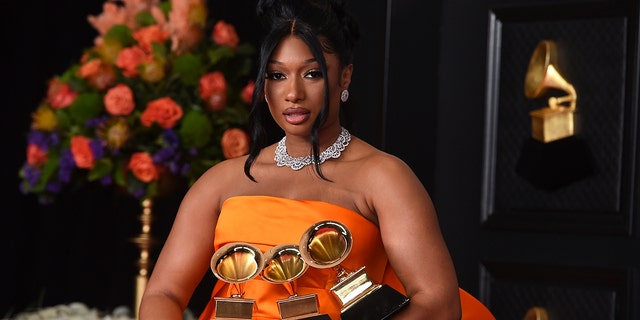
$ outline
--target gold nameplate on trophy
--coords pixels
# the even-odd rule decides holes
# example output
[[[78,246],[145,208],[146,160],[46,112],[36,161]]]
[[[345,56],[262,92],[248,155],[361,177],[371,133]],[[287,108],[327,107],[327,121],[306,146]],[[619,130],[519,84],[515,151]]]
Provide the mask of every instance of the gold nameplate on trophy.
[[[531,56],[527,72],[525,78],[525,96],[530,99],[541,98],[551,89],[553,89],[565,92],[567,95],[558,97],[552,96],[548,98],[548,106],[535,110],[530,112],[532,131],[532,138],[542,142],[547,143],[574,135],[574,114],[576,111],[577,93],[573,85],[565,80],[557,69],[557,50],[555,42],[548,40],[542,40],[537,46]]]
[[[283,299],[277,301],[281,319],[330,319],[327,315],[326,318],[319,318],[320,315],[318,306],[317,295],[313,294],[298,296],[295,287],[295,280],[302,276],[308,268],[308,264],[301,258],[301,254],[296,244],[285,244],[274,247],[265,253],[265,265],[261,273],[262,278],[268,282],[285,286],[290,291],[290,297]]]
[[[215,319],[252,319],[254,300],[243,298],[243,291],[242,284],[256,277],[264,267],[264,259],[261,251],[257,248],[249,244],[240,242],[236,242],[227,244],[216,251],[211,260],[211,269],[214,275],[220,280],[234,285],[237,292],[227,298],[221,297],[215,297],[216,305],[216,315]]]
[[[409,303],[409,298],[387,285],[376,284],[371,281],[365,270],[365,265],[354,272],[349,272],[339,265],[347,257],[351,250],[353,241],[350,231],[342,224],[336,221],[326,220],[314,224],[304,233],[300,243],[300,248],[303,259],[311,266],[317,268],[326,268],[337,267],[337,283],[330,289],[341,305],[341,320],[378,319],[386,319]]]

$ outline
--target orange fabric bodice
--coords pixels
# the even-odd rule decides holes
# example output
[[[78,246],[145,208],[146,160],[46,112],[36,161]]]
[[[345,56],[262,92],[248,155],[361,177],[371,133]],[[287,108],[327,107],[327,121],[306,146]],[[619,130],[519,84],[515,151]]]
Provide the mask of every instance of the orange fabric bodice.
[[[264,252],[275,246],[283,244],[299,244],[304,232],[315,223],[325,220],[335,220],[345,225],[352,234],[353,242],[350,254],[340,265],[347,271],[354,271],[366,265],[366,272],[374,283],[387,284],[405,295],[405,291],[388,262],[378,227],[358,213],[340,206],[325,202],[309,200],[297,200],[268,196],[236,196],[228,199],[223,203],[216,227],[214,244],[216,250],[228,243],[241,242],[252,244]],[[295,292],[300,296],[313,293],[317,294],[320,313],[327,314],[334,320],[340,319],[340,305],[329,289],[337,282],[337,268],[319,268],[309,267],[305,273],[295,281]],[[259,276],[240,285],[244,293],[243,298],[254,299],[253,319],[280,319],[277,300],[289,298],[293,293],[290,286],[270,283]],[[215,318],[215,301],[213,297],[229,297],[236,292],[237,286],[218,280],[213,290],[212,297],[200,316],[200,320]]]

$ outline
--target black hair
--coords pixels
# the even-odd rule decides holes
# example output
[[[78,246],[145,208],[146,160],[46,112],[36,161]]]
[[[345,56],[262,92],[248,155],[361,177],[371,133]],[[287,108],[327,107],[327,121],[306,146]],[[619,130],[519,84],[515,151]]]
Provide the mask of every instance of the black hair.
[[[258,0],[256,12],[262,28],[265,32],[262,36],[262,42],[259,50],[258,67],[249,120],[252,142],[244,168],[245,175],[256,182],[250,172],[250,168],[263,148],[274,142],[270,137],[270,129],[277,126],[272,118],[264,98],[264,89],[266,69],[270,56],[279,43],[288,36],[293,35],[305,42],[320,65],[323,74],[327,75],[327,68],[323,53],[337,54],[341,68],[352,63],[355,47],[359,39],[359,32],[358,27],[353,17],[346,12],[346,0]],[[318,131],[321,125],[326,121],[329,105],[328,78],[325,78],[324,104],[318,117],[313,124],[311,133],[312,153],[315,169],[319,176],[326,180],[319,167],[319,142]]]

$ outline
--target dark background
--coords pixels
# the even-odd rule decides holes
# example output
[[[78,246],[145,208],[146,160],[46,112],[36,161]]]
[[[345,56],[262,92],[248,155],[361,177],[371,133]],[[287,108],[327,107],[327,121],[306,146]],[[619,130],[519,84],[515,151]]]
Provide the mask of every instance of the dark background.
[[[1,1],[0,9],[5,17],[2,21],[2,92],[4,111],[2,117],[3,156],[2,163],[3,209],[0,215],[0,318],[25,310],[78,301],[85,302],[88,306],[108,311],[119,305],[132,305],[134,300],[134,278],[137,271],[136,262],[139,252],[130,239],[141,231],[137,217],[142,212],[139,203],[123,193],[91,185],[81,190],[72,190],[60,197],[56,203],[45,206],[38,204],[34,195],[22,195],[18,188],[18,172],[26,157],[26,133],[31,122],[30,116],[46,93],[47,82],[52,76],[60,74],[81,56],[83,49],[91,46],[97,33],[87,21],[87,16],[101,14],[103,0],[58,0],[54,1]],[[224,19],[235,25],[241,40],[255,43],[257,37],[254,26],[253,1],[210,1],[210,16],[215,19]],[[159,242],[167,233],[180,200],[186,189],[185,184],[178,184],[173,192],[154,203],[152,232]],[[211,275],[194,299],[194,310],[200,308],[206,301],[214,279]]]

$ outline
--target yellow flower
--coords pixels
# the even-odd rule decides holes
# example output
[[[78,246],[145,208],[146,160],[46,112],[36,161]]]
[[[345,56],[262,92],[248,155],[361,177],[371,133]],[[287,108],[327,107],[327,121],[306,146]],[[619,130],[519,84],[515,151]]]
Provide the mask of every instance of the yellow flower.
[[[58,124],[58,120],[56,115],[54,111],[48,105],[42,104],[37,108],[35,112],[32,113],[32,118],[33,120],[32,125],[32,129],[40,130],[45,131],[52,131],[56,128]]]
[[[131,131],[125,119],[120,117],[114,117],[109,119],[98,128],[98,136],[102,138],[106,142],[108,147],[113,150],[122,148],[126,142],[130,139],[131,135]]]

